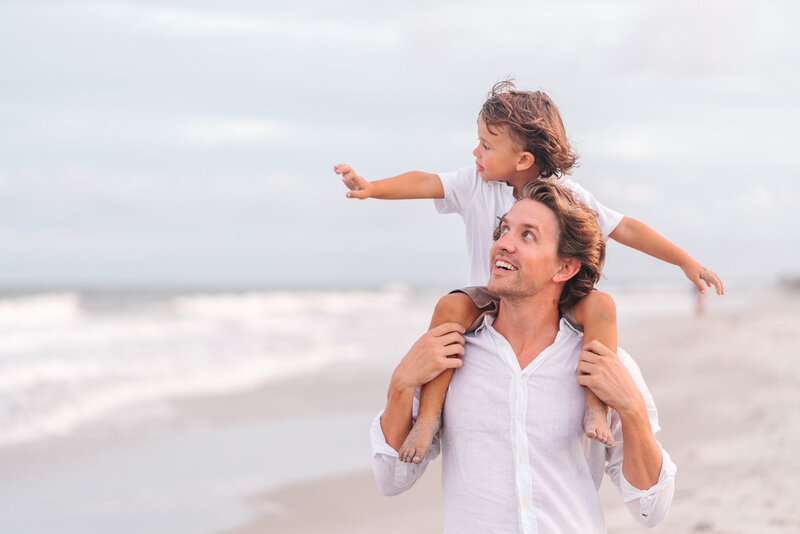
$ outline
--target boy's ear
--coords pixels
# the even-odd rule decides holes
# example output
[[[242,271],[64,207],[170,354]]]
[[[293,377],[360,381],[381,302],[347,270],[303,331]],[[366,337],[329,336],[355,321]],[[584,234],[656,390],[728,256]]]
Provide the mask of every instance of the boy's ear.
[[[535,162],[535,158],[532,153],[526,151],[521,153],[518,160],[516,167],[517,172],[525,171],[529,169],[533,166]]]
[[[561,266],[556,272],[553,278],[553,282],[559,283],[568,281],[578,273],[581,267],[581,264],[579,260],[575,258],[566,258],[561,260]]]

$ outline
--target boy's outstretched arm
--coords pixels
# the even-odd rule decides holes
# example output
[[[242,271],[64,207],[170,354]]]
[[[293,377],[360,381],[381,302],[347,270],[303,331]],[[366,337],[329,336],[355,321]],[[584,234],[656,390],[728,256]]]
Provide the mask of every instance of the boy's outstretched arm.
[[[719,295],[724,294],[724,287],[718,275],[704,267],[687,253],[642,222],[625,216],[620,223],[609,236],[618,242],[661,260],[679,266],[685,274],[695,285],[700,292],[705,293],[704,281],[709,288],[713,285]]]
[[[346,194],[348,198],[364,199],[368,198],[391,199],[413,199],[444,198],[444,191],[439,175],[418,171],[407,172],[394,177],[373,181],[369,181],[360,176],[348,164],[339,164],[333,167],[335,173],[341,175],[343,183],[351,190]]]

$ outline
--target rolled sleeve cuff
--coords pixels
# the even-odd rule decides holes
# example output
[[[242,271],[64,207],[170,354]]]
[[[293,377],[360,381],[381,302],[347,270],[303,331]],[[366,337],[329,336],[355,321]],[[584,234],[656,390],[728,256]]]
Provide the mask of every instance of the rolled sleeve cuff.
[[[370,433],[371,435],[373,473],[379,490],[385,495],[390,496],[399,494],[411,488],[424,471],[429,459],[427,458],[420,464],[402,462],[399,458],[398,452],[387,443],[381,427],[380,422],[383,410],[374,418]]]
[[[630,484],[622,473],[620,477],[620,493],[624,502],[632,504],[638,500],[640,522],[653,525],[665,517],[671,503],[674,487],[674,478],[677,468],[667,452],[662,449],[662,464],[658,481],[648,489],[643,490],[636,488]]]
[[[383,455],[396,458],[399,456],[397,451],[388,445],[380,423],[383,414],[383,410],[381,410],[374,419],[372,424],[370,433],[372,450],[374,455],[382,454]]]

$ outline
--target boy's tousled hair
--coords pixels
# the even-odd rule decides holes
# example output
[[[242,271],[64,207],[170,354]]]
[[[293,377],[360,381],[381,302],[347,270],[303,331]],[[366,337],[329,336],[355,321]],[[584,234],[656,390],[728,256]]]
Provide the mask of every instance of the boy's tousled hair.
[[[508,129],[509,134],[534,156],[541,178],[558,177],[570,173],[577,160],[577,155],[570,147],[559,111],[548,95],[540,91],[518,91],[512,80],[506,80],[497,83],[493,86],[481,110],[480,114],[492,134],[492,126],[502,126]]]
[[[569,189],[551,181],[536,180],[527,183],[523,186],[518,201],[526,199],[538,201],[552,210],[556,216],[559,230],[557,248],[557,253],[560,258],[575,258],[580,262],[581,266],[578,272],[564,284],[558,305],[561,316],[581,299],[590,293],[601,276],[605,255],[605,244],[595,211],[576,200]],[[500,225],[494,230],[494,240],[500,239]]]

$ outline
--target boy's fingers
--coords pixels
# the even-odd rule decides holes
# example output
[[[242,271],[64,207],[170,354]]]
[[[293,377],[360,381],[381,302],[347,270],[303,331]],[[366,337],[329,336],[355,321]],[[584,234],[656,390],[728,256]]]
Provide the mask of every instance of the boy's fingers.
[[[718,295],[724,294],[724,288],[722,283],[718,275],[712,271],[706,269],[702,276],[704,280],[709,287],[714,286]]]
[[[693,282],[700,293],[705,293],[706,289],[703,286],[702,280],[698,277],[697,279],[693,280]]]

